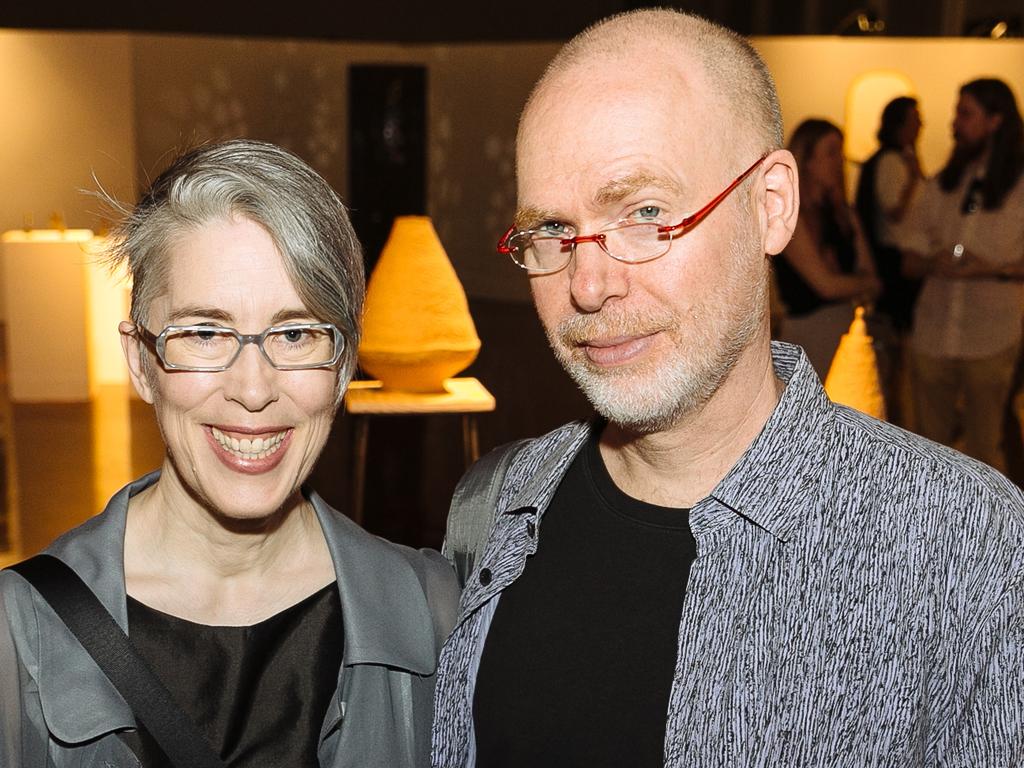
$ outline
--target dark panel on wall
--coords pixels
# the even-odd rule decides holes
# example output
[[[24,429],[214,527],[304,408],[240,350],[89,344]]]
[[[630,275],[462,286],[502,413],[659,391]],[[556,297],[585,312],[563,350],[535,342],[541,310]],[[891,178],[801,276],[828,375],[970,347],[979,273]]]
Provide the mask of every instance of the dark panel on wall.
[[[349,201],[353,225],[364,247],[368,274],[375,263],[395,217],[401,215],[422,215],[426,213],[426,68],[421,66],[391,66],[357,65],[349,68]]]

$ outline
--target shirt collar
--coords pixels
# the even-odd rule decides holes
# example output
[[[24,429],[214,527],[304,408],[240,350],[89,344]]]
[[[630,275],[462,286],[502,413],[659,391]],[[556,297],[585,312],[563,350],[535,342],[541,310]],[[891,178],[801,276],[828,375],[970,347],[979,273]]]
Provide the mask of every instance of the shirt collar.
[[[817,486],[828,454],[835,415],[834,408],[802,349],[796,346],[772,341],[772,354],[775,373],[786,385],[779,402],[760,433],[725,477],[713,490],[709,496],[785,542],[794,534],[801,520],[800,498]]]

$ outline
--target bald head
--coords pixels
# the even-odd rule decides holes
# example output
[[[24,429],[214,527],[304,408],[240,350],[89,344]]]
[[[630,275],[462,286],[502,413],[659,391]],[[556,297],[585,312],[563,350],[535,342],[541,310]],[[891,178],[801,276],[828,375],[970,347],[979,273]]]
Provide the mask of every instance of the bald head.
[[[643,9],[612,16],[591,26],[569,41],[554,58],[533,91],[522,113],[519,141],[537,104],[545,94],[560,88],[572,88],[574,79],[589,77],[596,67],[605,72],[614,69],[623,78],[635,78],[637,89],[644,89],[646,79],[663,77],[667,68],[680,71],[697,63],[714,101],[711,105],[720,113],[722,133],[732,142],[740,142],[758,152],[782,147],[782,118],[774,83],[766,65],[747,40],[732,31],[697,16],[670,9]]]

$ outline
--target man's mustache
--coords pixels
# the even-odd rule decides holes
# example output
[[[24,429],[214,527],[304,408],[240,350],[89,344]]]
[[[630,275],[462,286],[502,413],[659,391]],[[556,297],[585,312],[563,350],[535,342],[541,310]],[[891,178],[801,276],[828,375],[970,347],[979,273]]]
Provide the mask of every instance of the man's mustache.
[[[634,311],[602,310],[591,314],[576,314],[563,319],[558,325],[556,331],[557,337],[568,346],[576,346],[596,340],[644,336],[677,327],[679,323],[677,315],[668,311]]]

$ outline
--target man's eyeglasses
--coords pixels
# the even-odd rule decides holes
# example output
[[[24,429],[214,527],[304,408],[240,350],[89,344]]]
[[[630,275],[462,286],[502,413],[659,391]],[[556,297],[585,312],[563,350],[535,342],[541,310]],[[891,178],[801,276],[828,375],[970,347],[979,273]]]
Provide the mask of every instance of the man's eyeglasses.
[[[675,225],[665,225],[655,220],[625,219],[611,223],[596,233],[588,235],[575,235],[571,226],[556,223],[546,224],[537,229],[519,230],[511,227],[498,243],[497,252],[509,255],[516,264],[532,274],[545,274],[559,271],[569,263],[578,245],[587,242],[596,242],[611,258],[628,263],[641,263],[658,258],[668,252],[675,237],[685,235],[705,218],[763,163],[767,156],[767,151],[707,204]]]
[[[345,338],[335,325],[327,323],[306,323],[272,326],[259,334],[245,335],[232,328],[205,325],[167,326],[156,336],[143,326],[136,325],[136,331],[140,338],[152,346],[165,369],[180,371],[214,372],[227,370],[237,359],[246,344],[256,344],[265,358],[275,369],[288,371],[331,367],[337,364],[345,347]]]

